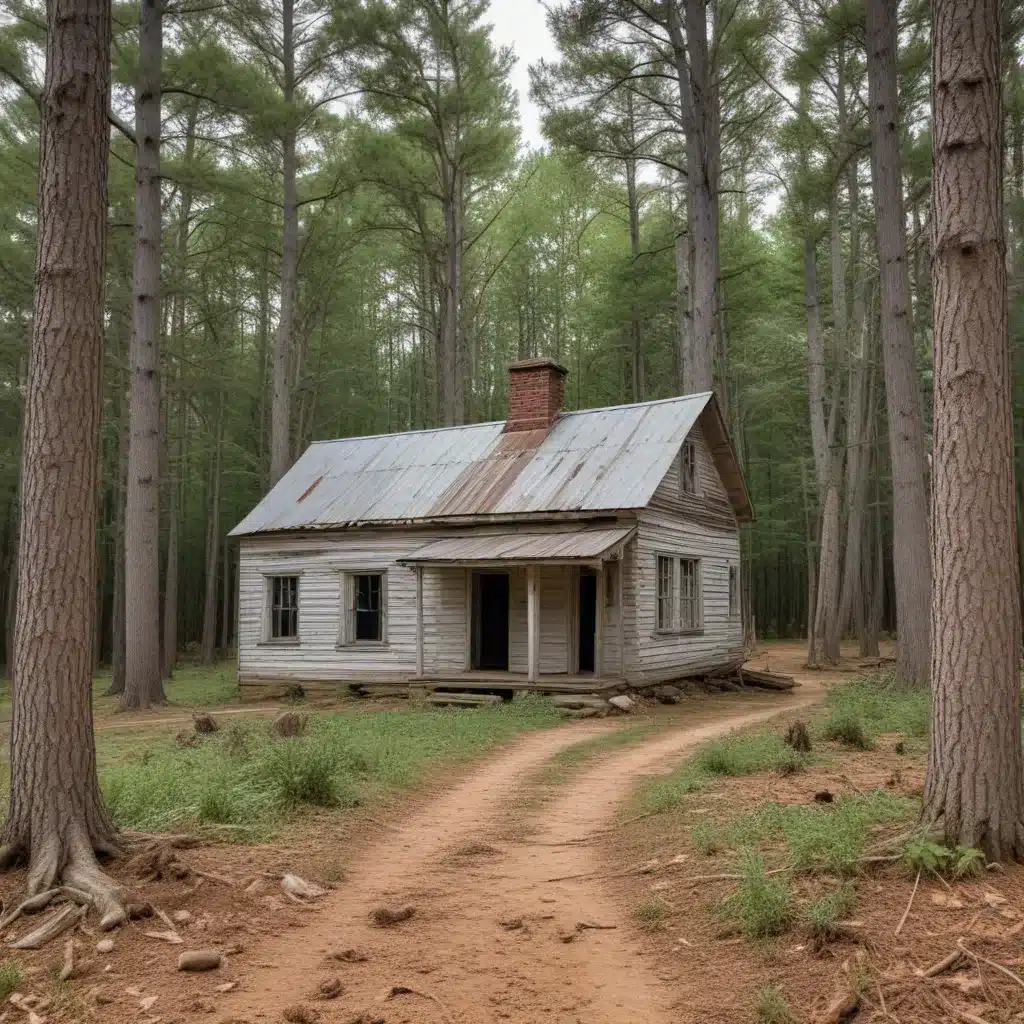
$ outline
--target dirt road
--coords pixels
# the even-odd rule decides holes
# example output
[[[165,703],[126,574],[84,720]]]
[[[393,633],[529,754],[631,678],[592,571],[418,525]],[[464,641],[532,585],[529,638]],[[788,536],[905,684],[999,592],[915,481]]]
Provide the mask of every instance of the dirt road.
[[[259,963],[221,1007],[226,1019],[279,1021],[285,1007],[300,1002],[317,1009],[323,1022],[376,1021],[416,1024],[553,1021],[577,1024],[674,1024],[680,1019],[667,986],[639,956],[633,919],[606,896],[592,839],[612,822],[616,810],[642,775],[666,769],[689,747],[736,728],[753,724],[817,699],[819,688],[805,685],[795,696],[757,695],[709,700],[674,729],[602,757],[559,789],[555,797],[522,814],[521,790],[529,774],[562,749],[619,726],[609,721],[530,735],[424,807],[361,853],[339,888],[302,928],[261,948]],[[413,919],[385,930],[369,922],[374,907],[414,904]],[[330,1003],[310,999],[323,978],[340,976],[346,991]],[[368,959],[355,963],[325,961],[327,953],[358,948]]]

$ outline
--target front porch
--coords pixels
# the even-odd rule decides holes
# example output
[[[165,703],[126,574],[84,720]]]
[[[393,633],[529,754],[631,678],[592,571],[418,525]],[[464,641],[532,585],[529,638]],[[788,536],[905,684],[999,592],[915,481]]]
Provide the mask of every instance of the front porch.
[[[578,529],[556,533],[478,534],[433,542],[403,561],[415,574],[415,670],[408,683],[424,690],[580,692],[611,691],[624,687],[625,667],[622,559],[633,528],[619,526],[605,529]],[[435,622],[461,621],[457,636],[445,630],[448,642],[439,650]]]

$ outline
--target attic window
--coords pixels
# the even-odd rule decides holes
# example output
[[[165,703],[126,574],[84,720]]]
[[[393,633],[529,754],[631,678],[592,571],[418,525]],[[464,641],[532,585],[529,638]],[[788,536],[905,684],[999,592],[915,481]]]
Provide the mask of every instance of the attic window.
[[[693,495],[697,493],[697,467],[696,446],[693,440],[686,440],[679,453],[679,480],[680,492],[684,494]]]

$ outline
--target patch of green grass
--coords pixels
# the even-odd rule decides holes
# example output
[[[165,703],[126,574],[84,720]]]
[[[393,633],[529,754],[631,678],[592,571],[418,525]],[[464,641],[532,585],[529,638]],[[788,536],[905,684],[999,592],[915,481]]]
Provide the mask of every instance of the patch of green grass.
[[[197,748],[184,748],[164,738],[146,747],[148,757],[139,755],[139,734],[102,733],[100,748],[100,779],[108,805],[118,825],[144,831],[172,831],[202,824],[224,825],[228,839],[263,839],[289,819],[311,807],[347,807],[416,783],[428,768],[475,757],[523,732],[555,725],[562,721],[556,709],[541,698],[525,697],[496,707],[469,710],[419,710],[311,715],[306,736],[287,740],[273,738],[266,720],[243,722],[204,739]],[[111,756],[108,740],[113,742],[117,756]]]
[[[741,867],[741,878],[735,891],[722,901],[721,908],[723,915],[747,937],[753,939],[764,938],[780,934],[788,928],[793,916],[793,897],[790,881],[785,875],[769,876],[766,871],[763,857],[749,851],[744,854]]]
[[[644,740],[659,728],[655,723],[639,723],[589,738],[564,748],[551,757],[548,762],[532,774],[531,781],[541,785],[557,785],[565,782],[588,763],[604,753]]]
[[[902,687],[894,679],[880,678],[855,680],[832,689],[825,700],[830,715],[826,722],[826,729],[830,722],[838,726],[851,721],[859,722],[863,733],[871,741],[880,734],[900,732],[908,739],[922,741],[927,738],[930,728],[930,696],[927,690],[915,690]]]
[[[815,937],[823,939],[832,939],[838,934],[837,923],[849,918],[856,904],[856,890],[852,883],[846,882],[838,889],[828,893],[804,907],[803,917],[808,927]]]
[[[842,743],[849,747],[862,750],[869,750],[874,748],[875,742],[865,721],[853,711],[848,709],[838,708],[832,711],[822,728],[822,734],[825,739]]]
[[[770,771],[786,774],[804,770],[808,762],[808,758],[789,747],[781,737],[770,731],[760,731],[747,734],[731,735],[712,742],[699,749],[694,756],[666,775],[648,782],[639,788],[634,797],[634,806],[640,813],[655,814],[664,812],[678,806],[684,796],[701,791],[713,777],[733,777],[750,775]]]
[[[777,985],[762,985],[756,990],[754,1005],[754,1016],[755,1024],[796,1024],[796,1019],[792,1013],[788,1002]]]
[[[719,831],[712,822],[705,820],[700,820],[692,826],[690,832],[690,839],[697,851],[706,856],[711,856],[720,851],[721,847],[721,836]]]
[[[0,1001],[5,1002],[10,995],[21,987],[23,978],[20,968],[16,962],[6,961],[0,964]]]
[[[642,927],[648,930],[654,930],[660,927],[668,917],[669,910],[664,903],[657,900],[647,900],[636,907],[635,916]]]

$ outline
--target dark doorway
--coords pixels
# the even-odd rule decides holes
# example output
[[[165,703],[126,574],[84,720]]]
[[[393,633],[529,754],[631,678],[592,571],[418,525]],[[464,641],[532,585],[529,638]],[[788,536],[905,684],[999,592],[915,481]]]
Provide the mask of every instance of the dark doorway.
[[[504,573],[479,572],[473,576],[473,596],[472,667],[479,670],[507,671],[509,666],[509,575]]]
[[[597,575],[590,570],[581,570],[579,578],[579,635],[578,668],[581,673],[593,673],[596,667],[595,650],[596,638],[597,594]]]

